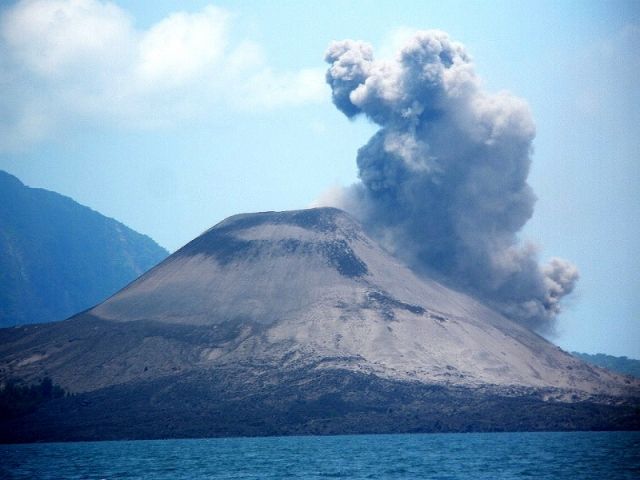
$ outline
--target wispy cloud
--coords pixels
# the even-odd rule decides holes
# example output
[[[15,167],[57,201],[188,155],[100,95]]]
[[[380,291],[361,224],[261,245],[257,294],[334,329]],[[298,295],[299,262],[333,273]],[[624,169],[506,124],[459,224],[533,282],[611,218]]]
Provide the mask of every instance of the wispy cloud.
[[[276,71],[268,65],[266,52],[248,38],[235,43],[230,40],[233,21],[232,12],[210,5],[197,12],[177,12],[169,15],[146,29],[137,29],[129,13],[114,3],[95,0],[23,0],[3,11],[0,24],[0,150],[21,149],[80,124],[91,122],[98,124],[110,123],[122,127],[150,128],[171,125],[185,119],[214,114],[216,107],[239,109],[270,109],[319,101],[327,96],[322,69],[304,68],[294,71]]]

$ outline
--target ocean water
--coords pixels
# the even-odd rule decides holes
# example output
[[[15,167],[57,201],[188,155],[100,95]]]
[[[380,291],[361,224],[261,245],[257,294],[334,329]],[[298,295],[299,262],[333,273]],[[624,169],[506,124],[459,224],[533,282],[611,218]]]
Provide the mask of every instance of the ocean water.
[[[640,479],[640,432],[594,432],[546,433],[423,434],[198,439],[143,441],[91,442],[16,445],[0,445],[0,478],[5,479],[304,479],[513,479],[530,478],[553,479]]]

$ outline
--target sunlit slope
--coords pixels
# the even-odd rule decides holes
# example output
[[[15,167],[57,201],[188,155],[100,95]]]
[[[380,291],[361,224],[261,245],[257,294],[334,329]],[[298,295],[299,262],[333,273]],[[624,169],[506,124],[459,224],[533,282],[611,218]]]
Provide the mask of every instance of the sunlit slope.
[[[507,319],[469,297],[428,278],[418,277],[369,238],[354,219],[338,209],[314,209],[289,212],[272,212],[234,216],[213,227],[125,289],[89,312],[99,318],[117,322],[150,321],[171,324],[245,329],[242,342],[212,347],[202,360],[204,364],[259,359],[273,363],[297,361],[303,363],[321,361],[323,366],[370,372],[387,377],[462,385],[492,384],[575,389],[587,392],[619,392],[622,386],[618,377],[591,368],[532,332]]]

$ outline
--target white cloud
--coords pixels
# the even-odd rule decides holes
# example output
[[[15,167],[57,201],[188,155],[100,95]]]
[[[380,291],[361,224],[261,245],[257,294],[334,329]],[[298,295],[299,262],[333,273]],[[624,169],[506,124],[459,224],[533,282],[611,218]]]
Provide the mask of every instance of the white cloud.
[[[80,66],[107,66],[118,61],[118,52],[122,52],[134,42],[134,33],[128,15],[115,5],[88,0],[51,0],[49,1],[26,1],[20,2],[6,12],[2,19],[1,34],[9,54],[21,66],[35,74],[52,78],[64,76]]]
[[[327,86],[324,78],[325,68],[305,69],[295,72],[278,73],[267,67],[265,67],[250,77],[244,87],[244,95],[238,98],[238,105],[245,108],[272,108],[278,106],[293,106],[311,102],[317,99],[328,98]]]
[[[139,57],[136,72],[145,83],[154,84],[166,84],[172,86],[182,85],[192,80],[220,61],[226,45],[229,16],[226,11],[209,5],[199,13],[189,14],[183,12],[175,13],[159,22],[144,33],[139,43]]]
[[[260,46],[248,39],[232,44],[229,33],[232,28],[232,14],[223,9],[210,5],[195,13],[175,12],[144,30],[136,29],[131,15],[114,3],[96,0],[23,0],[5,10],[0,21],[0,150],[21,149],[77,124],[110,122],[116,126],[148,128],[171,125],[183,119],[211,114],[219,106],[249,110],[295,106],[324,99],[328,96],[322,69],[302,69],[295,71],[274,71],[268,64],[265,53]]]

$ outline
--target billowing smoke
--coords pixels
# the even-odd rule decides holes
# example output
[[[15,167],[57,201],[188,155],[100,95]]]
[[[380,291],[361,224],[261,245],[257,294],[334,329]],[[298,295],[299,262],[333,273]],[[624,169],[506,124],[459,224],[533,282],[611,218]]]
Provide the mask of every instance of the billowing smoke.
[[[349,40],[331,43],[325,58],[330,65],[326,78],[332,89],[333,103],[349,118],[363,115],[382,127],[358,152],[357,161],[361,181],[343,193],[339,205],[360,218],[370,231],[418,271],[437,275],[483,299],[511,318],[537,331],[549,331],[560,308],[560,300],[573,290],[578,274],[577,269],[566,260],[554,259],[547,265],[540,266],[534,246],[520,243],[517,234],[532,215],[536,198],[527,182],[535,128],[526,102],[506,93],[490,94],[483,90],[464,47],[439,31],[421,31],[411,37],[393,60],[375,60],[370,44]]]

